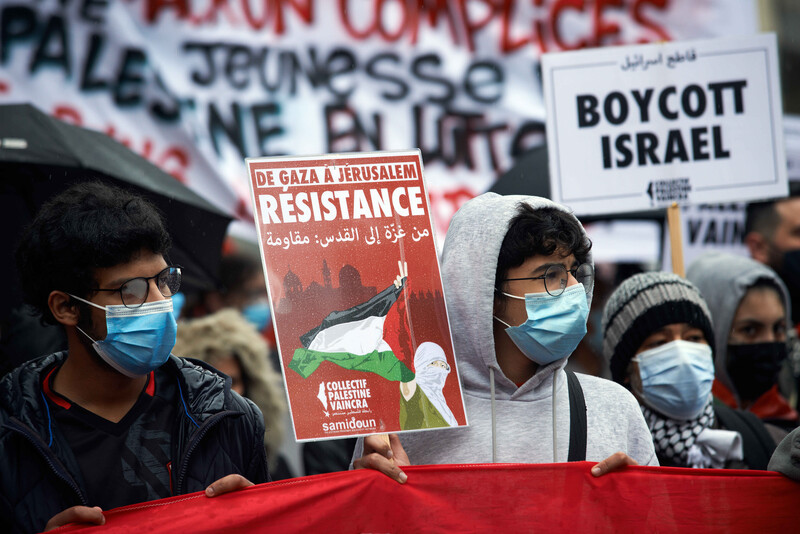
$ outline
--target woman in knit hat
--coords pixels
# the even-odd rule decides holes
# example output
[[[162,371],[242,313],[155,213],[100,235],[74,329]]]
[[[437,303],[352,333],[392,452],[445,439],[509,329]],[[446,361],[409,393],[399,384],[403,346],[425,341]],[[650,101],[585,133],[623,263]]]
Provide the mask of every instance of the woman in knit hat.
[[[715,338],[708,306],[694,285],[679,276],[664,272],[648,272],[635,275],[624,281],[609,298],[604,309],[602,328],[604,334],[603,351],[609,362],[613,380],[629,388],[638,400],[653,437],[654,445],[661,465],[685,467],[765,469],[776,444],[761,425],[758,431],[745,435],[722,424],[711,394],[714,373],[713,346]],[[724,418],[736,421],[747,416],[743,414]],[[758,418],[747,418],[748,423],[759,425]],[[723,407],[727,414],[733,410]]]

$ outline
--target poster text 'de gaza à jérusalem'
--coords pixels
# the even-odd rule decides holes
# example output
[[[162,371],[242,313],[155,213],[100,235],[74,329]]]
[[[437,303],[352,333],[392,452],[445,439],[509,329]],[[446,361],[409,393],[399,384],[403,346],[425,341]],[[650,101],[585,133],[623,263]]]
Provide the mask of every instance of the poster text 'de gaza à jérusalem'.
[[[446,311],[428,199],[419,151],[247,159],[261,249],[271,301],[275,330],[297,441],[401,431],[454,427],[467,424]]]

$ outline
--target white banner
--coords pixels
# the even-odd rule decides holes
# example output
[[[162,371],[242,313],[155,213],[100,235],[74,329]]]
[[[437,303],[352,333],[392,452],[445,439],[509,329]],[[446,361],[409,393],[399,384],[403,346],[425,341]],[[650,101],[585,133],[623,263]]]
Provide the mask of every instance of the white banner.
[[[587,233],[592,241],[592,251],[594,263],[619,263],[617,262],[648,264],[657,264],[662,256],[661,245],[661,225],[658,221],[650,220],[615,220],[589,223],[585,225]]]
[[[539,76],[539,56],[544,52],[608,45],[749,34],[757,30],[754,1],[741,1],[734,8],[725,0],[622,0],[618,2],[545,0],[534,2],[518,0],[248,0],[4,1],[0,7],[0,103],[29,102],[63,119],[109,133],[186,183],[213,203],[241,219],[239,230],[255,239],[244,157],[421,148],[438,232],[443,232],[454,211],[467,199],[488,189],[520,154],[544,141],[545,111]]]
[[[543,77],[548,106],[547,129],[552,199],[573,207],[578,214],[615,213],[667,206],[673,202],[688,204],[737,201],[785,196],[788,192],[776,40],[772,33],[747,37],[599,49],[547,55],[543,59]]]

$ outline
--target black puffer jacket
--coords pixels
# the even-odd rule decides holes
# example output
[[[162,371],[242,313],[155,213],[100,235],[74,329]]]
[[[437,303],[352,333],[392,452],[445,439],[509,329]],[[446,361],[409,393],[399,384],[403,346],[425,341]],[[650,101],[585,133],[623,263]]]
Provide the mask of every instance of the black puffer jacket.
[[[67,353],[57,353],[30,362],[14,370],[0,381],[0,532],[40,532],[52,516],[74,505],[88,505],[79,468],[69,445],[56,426],[51,424],[51,416],[41,388],[42,379],[50,369],[64,361]],[[204,490],[208,484],[228,474],[240,474],[255,483],[268,482],[267,463],[263,441],[264,425],[262,415],[254,404],[231,391],[230,379],[199,362],[181,359],[171,356],[162,368],[177,380],[182,401],[173,436],[171,483],[175,495]]]

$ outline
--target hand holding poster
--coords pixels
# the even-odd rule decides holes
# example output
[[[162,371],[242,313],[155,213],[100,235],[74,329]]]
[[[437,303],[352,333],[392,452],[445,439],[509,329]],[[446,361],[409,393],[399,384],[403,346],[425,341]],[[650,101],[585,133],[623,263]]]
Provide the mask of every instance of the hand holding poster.
[[[552,199],[572,207],[579,214],[597,214],[641,210],[678,204],[718,203],[785,196],[788,191],[775,35],[758,35],[743,38],[621,47],[544,55],[543,60],[544,91],[548,108],[547,123]]]
[[[297,441],[464,425],[466,420],[448,324],[428,200],[423,179],[420,152],[418,151],[247,159],[260,244],[271,301],[277,339]]]

